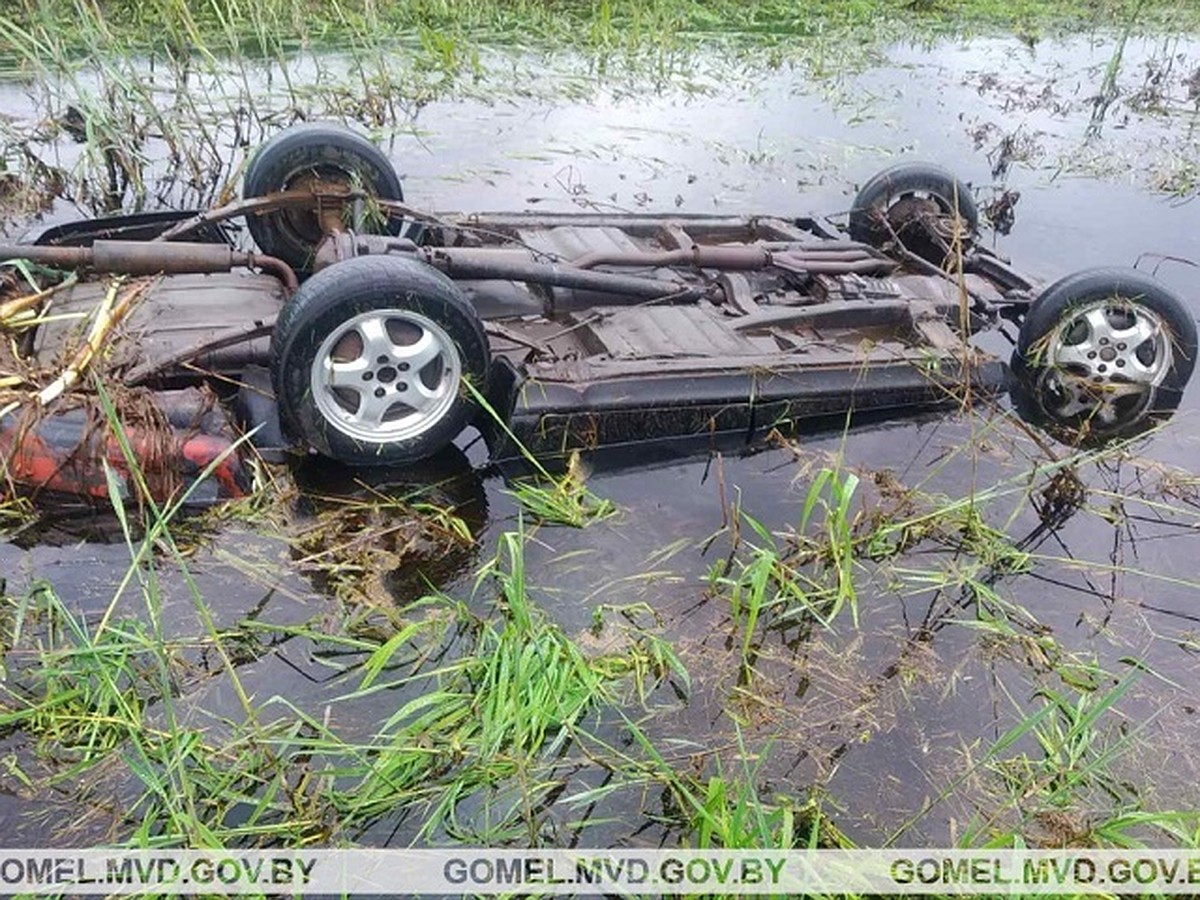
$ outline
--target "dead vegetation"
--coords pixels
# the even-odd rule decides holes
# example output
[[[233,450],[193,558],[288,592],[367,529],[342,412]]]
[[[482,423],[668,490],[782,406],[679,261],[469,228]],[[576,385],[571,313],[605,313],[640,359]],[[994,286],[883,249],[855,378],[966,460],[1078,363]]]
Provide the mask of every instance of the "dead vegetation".
[[[180,494],[169,482],[131,495],[148,537],[130,545],[136,604],[126,596],[98,625],[47,585],[8,585],[0,617],[4,671],[0,721],[6,739],[29,745],[6,758],[5,782],[36,798],[72,796],[59,822],[119,841],[140,827],[165,842],[307,844],[381,834],[471,843],[654,840],[696,847],[851,846],[832,817],[865,839],[950,841],[957,846],[1196,845],[1194,782],[1165,798],[1154,789],[1168,776],[1147,761],[1195,747],[1186,718],[1167,736],[1140,727],[1182,696],[1199,646],[1186,604],[1200,589],[1173,561],[1192,552],[1200,503],[1198,476],[1128,448],[1053,457],[979,403],[948,427],[806,440],[777,453],[766,473],[744,462],[741,477],[756,505],[735,502],[738,487],[700,479],[621,482],[640,505],[623,519],[585,531],[491,529],[484,486],[437,475],[402,485],[320,470],[294,489],[282,478],[228,514],[256,526],[287,569],[318,586],[299,625],[228,605],[202,542],[174,544],[187,529],[154,513],[155,500]],[[40,392],[62,379],[49,411],[88,401],[88,436],[110,434],[113,420],[159,429],[162,414],[117,385],[105,347],[128,283],[115,287],[108,313],[55,370],[26,371],[12,352],[31,320],[53,313],[54,292],[11,274],[0,404],[37,427]],[[124,144],[69,173],[30,161],[32,178],[91,207],[157,201],[166,184],[130,171],[156,146],[155,119],[105,119],[69,106],[58,127],[70,138],[130,125]],[[194,176],[210,145],[225,153],[230,136],[206,114],[196,120],[215,142],[187,157],[190,133],[163,137],[187,183],[182,198],[223,191],[229,173]],[[1055,157],[1036,131],[987,132],[1001,174]],[[329,90],[372,122],[395,121],[383,75],[362,69],[363,88]],[[595,508],[534,482],[527,503],[498,490],[500,523],[519,509]],[[176,615],[163,584],[173,567],[202,625],[175,637],[154,630]],[[1030,86],[1005,112],[1059,111],[1060,93]],[[237,582],[260,578],[267,596],[296,582],[238,561]],[[1170,103],[1173,72],[1137,103],[1155,115]],[[0,527],[29,515],[27,503],[0,503]],[[243,141],[259,123],[234,117],[229,128]],[[990,217],[1002,223],[1015,201],[1000,194]],[[170,108],[163,120],[187,119],[192,99]],[[237,617],[227,628],[204,616],[215,612]],[[106,412],[93,378],[105,387],[114,412]],[[1140,657],[1174,668],[1160,677]],[[563,486],[582,493],[582,470]],[[478,567],[475,592],[460,573]]]

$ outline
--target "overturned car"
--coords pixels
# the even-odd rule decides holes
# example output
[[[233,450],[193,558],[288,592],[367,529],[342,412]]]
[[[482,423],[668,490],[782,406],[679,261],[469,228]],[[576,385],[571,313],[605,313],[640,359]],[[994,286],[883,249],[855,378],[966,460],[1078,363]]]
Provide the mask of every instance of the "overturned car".
[[[239,491],[233,433],[257,426],[253,439],[265,452],[282,446],[356,465],[403,465],[438,453],[472,425],[485,436],[492,457],[558,453],[637,441],[736,432],[747,436],[828,416],[906,412],[961,402],[964,391],[1013,391],[1019,414],[1065,441],[1090,443],[1139,434],[1176,408],[1193,368],[1197,346],[1195,322],[1178,297],[1148,275],[1133,269],[1089,269],[1042,288],[975,241],[979,215],[968,188],[941,167],[909,162],[883,171],[861,187],[843,234],[812,217],[570,214],[430,214],[405,205],[399,179],[386,155],[356,132],[309,123],[285,130],[263,145],[248,164],[241,201],[203,212],[165,212],[86,221],[48,229],[30,243],[0,248],[0,259],[23,259],[78,277],[43,290],[56,312],[22,331],[21,352],[29,371],[52,371],[89,344],[110,378],[151,396],[173,436],[167,449],[135,433],[122,448],[66,397],[44,391],[7,404],[0,431],[9,477],[31,485],[95,494],[108,490],[99,457],[129,475],[128,446],[151,446],[178,465],[178,477],[162,478],[162,493],[216,465],[218,477],[197,496],[224,497]],[[980,349],[972,338],[1007,321],[1019,326],[1009,367]],[[235,221],[243,219],[256,249],[240,250]]]

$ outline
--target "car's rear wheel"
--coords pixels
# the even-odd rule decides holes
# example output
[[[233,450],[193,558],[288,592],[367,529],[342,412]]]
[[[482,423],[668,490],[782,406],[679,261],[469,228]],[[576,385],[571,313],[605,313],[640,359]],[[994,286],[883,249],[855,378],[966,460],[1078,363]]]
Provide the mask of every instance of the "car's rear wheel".
[[[282,311],[272,337],[272,376],[284,430],[325,456],[353,465],[407,463],[432,455],[448,445],[469,422],[476,408],[462,381],[467,380],[482,392],[490,363],[489,347],[479,317],[451,280],[418,260],[393,257],[358,257],[323,269],[303,284]]]
[[[977,208],[969,188],[946,169],[929,163],[911,162],[890,167],[880,172],[864,184],[854,200],[849,219],[849,232],[852,239],[880,247],[899,240],[912,252],[937,265],[942,265],[955,236],[967,241],[974,239],[979,220]]]
[[[300,190],[341,190],[360,189],[372,198],[403,201],[400,180],[388,157],[366,138],[346,128],[322,123],[305,123],[285,129],[261,146],[248,165],[243,184],[243,198],[258,198],[278,192]],[[325,236],[321,210],[306,206],[280,209],[247,216],[247,225],[256,244],[262,252],[282,259],[298,271],[310,271],[314,252]],[[404,224],[399,218],[368,214],[355,224],[357,229],[397,235]],[[333,215],[341,215],[345,211],[339,207],[332,210]]]
[[[1032,305],[1023,321],[1012,361],[1018,412],[1069,444],[1090,445],[1141,433],[1169,415],[1179,403],[1194,366],[1197,349],[1196,323],[1180,299],[1159,282],[1137,270],[1102,268],[1069,275],[1047,288]]]

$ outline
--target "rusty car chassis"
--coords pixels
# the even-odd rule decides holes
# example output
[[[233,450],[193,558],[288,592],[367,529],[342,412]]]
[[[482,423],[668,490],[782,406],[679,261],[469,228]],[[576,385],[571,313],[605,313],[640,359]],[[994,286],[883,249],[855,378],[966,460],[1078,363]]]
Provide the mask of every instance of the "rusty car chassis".
[[[829,416],[907,412],[959,401],[967,384],[987,393],[1015,387],[1019,413],[1066,440],[1097,440],[1136,434],[1176,408],[1197,350],[1194,321],[1177,297],[1139,271],[1107,268],[1072,275],[1043,290],[973,239],[979,219],[967,187],[936,165],[902,164],[877,175],[858,193],[846,235],[811,217],[594,214],[429,214],[405,205],[390,161],[358,134],[330,126],[299,126],[274,137],[252,160],[241,201],[208,211],[133,215],[56,226],[28,244],[0,248],[0,259],[22,258],[57,269],[152,278],[109,344],[107,366],[127,384],[162,394],[203,383],[224,394],[240,383],[242,425],[265,425],[254,438],[264,448],[280,443],[356,465],[404,464],[438,453],[471,424],[482,432],[495,459],[525,451],[544,454],[663,438],[762,431]],[[25,349],[34,362],[49,367],[80,334],[72,313],[91,313],[108,290],[102,278],[83,278],[55,299],[55,315],[37,328]],[[970,337],[1007,319],[1020,325],[1011,370],[973,346]],[[258,250],[239,250],[236,218],[245,219]]]

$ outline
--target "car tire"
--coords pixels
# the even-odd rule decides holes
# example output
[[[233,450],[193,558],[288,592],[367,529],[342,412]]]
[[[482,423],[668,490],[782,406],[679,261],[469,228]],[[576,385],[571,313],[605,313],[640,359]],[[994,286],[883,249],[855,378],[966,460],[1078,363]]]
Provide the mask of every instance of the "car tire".
[[[293,126],[277,134],[260,147],[249,163],[243,182],[243,198],[250,199],[301,187],[315,178],[347,187],[359,186],[370,195],[382,199],[402,201],[403,195],[399,177],[388,157],[366,138],[346,128],[322,123],[308,123]],[[280,209],[247,216],[247,225],[256,245],[263,253],[280,258],[298,271],[311,271],[314,252],[325,236],[316,212],[310,209]],[[390,217],[377,225],[376,230],[397,235],[404,224],[399,218]]]
[[[1134,269],[1098,268],[1070,275],[1051,285],[1034,301],[1022,322],[1011,365],[1014,376],[1015,405],[1019,414],[1069,445],[1095,446],[1113,439],[1133,437],[1168,417],[1177,407],[1194,368],[1197,349],[1197,324],[1181,300],[1160,282]]]
[[[912,162],[896,165],[881,171],[864,184],[854,200],[849,219],[849,233],[852,239],[877,247],[893,242],[893,232],[912,252],[937,265],[943,264],[945,253],[940,242],[932,237],[927,226],[932,225],[946,244],[953,233],[956,211],[964,239],[972,240],[978,228],[979,213],[969,188],[945,168],[927,163]]]
[[[276,324],[271,340],[271,372],[282,424],[286,434],[328,457],[350,465],[405,464],[431,456],[451,443],[473,417],[476,405],[463,383],[465,379],[483,394],[490,363],[489,346],[477,313],[450,279],[417,259],[367,256],[344,260],[311,276],[285,305]]]

